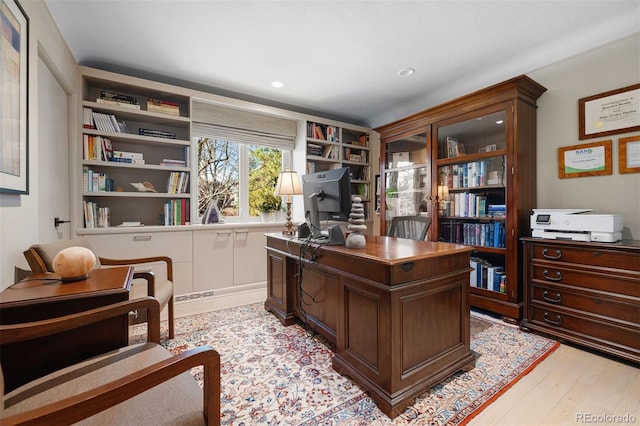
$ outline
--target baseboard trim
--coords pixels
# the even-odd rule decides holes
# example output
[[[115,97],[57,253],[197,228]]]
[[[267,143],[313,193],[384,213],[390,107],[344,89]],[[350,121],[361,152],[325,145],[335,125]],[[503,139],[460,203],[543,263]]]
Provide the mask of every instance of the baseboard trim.
[[[267,290],[266,283],[262,283],[258,285],[253,284],[209,292],[204,292],[181,296],[177,296],[177,300],[174,304],[174,317],[183,317],[208,312],[220,310],[253,303],[264,302],[267,296]],[[164,319],[166,319],[166,308],[163,312]]]

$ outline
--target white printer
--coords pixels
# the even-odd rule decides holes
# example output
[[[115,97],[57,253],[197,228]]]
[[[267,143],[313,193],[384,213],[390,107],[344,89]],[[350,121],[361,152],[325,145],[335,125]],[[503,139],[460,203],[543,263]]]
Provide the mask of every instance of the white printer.
[[[532,237],[555,239],[562,239],[580,241],[616,242],[622,239],[623,219],[622,214],[596,213],[594,209],[534,209],[531,218]]]

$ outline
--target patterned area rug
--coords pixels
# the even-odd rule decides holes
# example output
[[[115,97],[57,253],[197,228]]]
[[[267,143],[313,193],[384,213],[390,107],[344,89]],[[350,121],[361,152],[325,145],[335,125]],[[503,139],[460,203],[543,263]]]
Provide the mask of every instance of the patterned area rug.
[[[373,401],[354,383],[334,371],[331,366],[332,354],[331,346],[322,336],[314,335],[298,325],[285,327],[272,315],[265,311],[262,302],[214,312],[176,319],[176,338],[161,342],[173,354],[195,347],[208,344],[220,352],[222,365],[222,424],[229,425],[457,425],[467,422],[557,347],[558,343],[472,314],[471,327],[471,349],[476,356],[476,367],[468,372],[460,372],[416,398],[415,403],[407,408],[403,414],[392,420],[378,410]],[[131,338],[138,341],[144,330],[138,325]],[[191,372],[201,382],[202,370],[197,368]],[[166,323],[163,323],[162,335],[166,335]]]

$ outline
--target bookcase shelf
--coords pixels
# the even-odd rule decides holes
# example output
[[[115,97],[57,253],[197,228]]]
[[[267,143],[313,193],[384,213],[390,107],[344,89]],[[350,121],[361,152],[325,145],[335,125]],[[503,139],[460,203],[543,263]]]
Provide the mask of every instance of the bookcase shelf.
[[[370,142],[371,132],[353,127],[339,126],[323,123],[307,121],[306,148],[307,173],[311,173],[346,167],[350,168],[351,180],[351,189],[352,197],[356,195],[360,197],[365,207],[365,215],[367,219],[372,217],[371,195],[373,190],[371,172],[371,149]]]
[[[81,151],[79,155],[82,170],[80,187],[85,228],[95,227],[97,222],[90,217],[92,212],[107,216],[108,220],[101,220],[99,227],[116,226],[123,222],[139,222],[145,225],[186,224],[190,215],[192,196],[191,187],[194,183],[190,166],[191,128],[190,109],[191,99],[181,88],[86,67],[80,67],[82,91],[81,114]],[[169,193],[170,183],[176,172],[181,175],[184,193]],[[149,182],[158,192],[139,192],[134,190],[130,183]],[[171,211],[172,220],[165,222],[164,217]],[[173,210],[166,208],[171,203]]]

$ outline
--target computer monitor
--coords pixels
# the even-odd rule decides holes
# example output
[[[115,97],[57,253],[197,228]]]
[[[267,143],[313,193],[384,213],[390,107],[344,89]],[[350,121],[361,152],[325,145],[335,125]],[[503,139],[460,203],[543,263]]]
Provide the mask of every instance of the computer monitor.
[[[323,235],[320,225],[322,221],[335,221],[344,222],[348,221],[351,208],[351,189],[350,170],[347,166],[346,168],[335,169],[303,175],[302,176],[305,216],[308,220],[312,237],[319,238]]]

